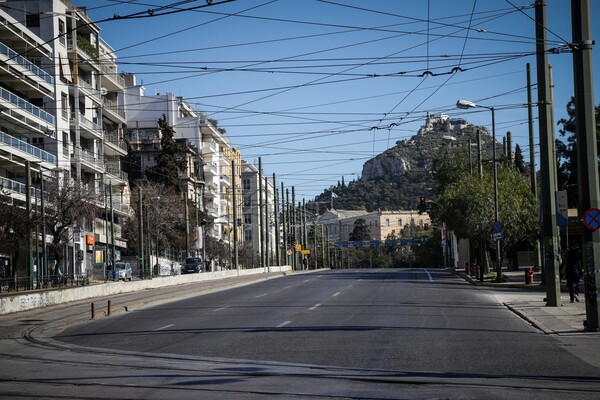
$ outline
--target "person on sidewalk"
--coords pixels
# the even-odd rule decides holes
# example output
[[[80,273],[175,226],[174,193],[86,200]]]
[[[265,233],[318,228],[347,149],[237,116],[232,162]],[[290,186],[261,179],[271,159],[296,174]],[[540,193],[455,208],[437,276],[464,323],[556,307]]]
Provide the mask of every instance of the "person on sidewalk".
[[[570,302],[572,303],[575,301],[579,302],[578,296],[579,292],[579,283],[581,279],[582,273],[581,259],[579,250],[576,244],[573,244],[569,250],[567,254],[565,265],[565,276],[567,284],[569,290]]]

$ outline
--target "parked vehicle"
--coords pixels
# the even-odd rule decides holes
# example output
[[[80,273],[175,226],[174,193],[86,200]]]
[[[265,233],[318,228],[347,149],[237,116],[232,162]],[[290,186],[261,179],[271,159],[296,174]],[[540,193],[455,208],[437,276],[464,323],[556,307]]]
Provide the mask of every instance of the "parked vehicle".
[[[121,280],[126,281],[132,281],[132,269],[130,264],[126,262],[117,262],[114,266],[114,269],[111,265],[107,267],[108,280],[112,280],[117,281]]]
[[[190,257],[186,258],[184,263],[181,269],[181,273],[183,274],[194,273],[199,273],[204,272],[204,265],[202,259],[199,257]]]

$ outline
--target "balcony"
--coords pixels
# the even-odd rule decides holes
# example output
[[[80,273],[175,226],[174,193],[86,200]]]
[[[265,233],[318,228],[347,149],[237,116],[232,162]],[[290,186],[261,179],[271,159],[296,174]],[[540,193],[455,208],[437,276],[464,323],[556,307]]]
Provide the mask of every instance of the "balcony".
[[[103,81],[107,80],[113,84],[116,87],[121,89],[125,88],[125,83],[123,77],[118,74],[117,69],[115,65],[107,65],[102,62],[101,66],[102,77]],[[108,86],[107,84],[102,86]]]
[[[34,127],[43,132],[54,129],[54,116],[50,114],[26,100],[9,91],[2,87],[0,87],[0,102],[2,114],[8,115],[27,127],[30,128]]]
[[[212,176],[217,176],[218,174],[218,167],[217,163],[213,162],[208,163],[204,164],[204,169],[206,174],[208,174]]]
[[[126,118],[124,108],[123,106],[120,106],[116,100],[112,100],[105,97],[104,99],[103,110],[107,117],[115,120],[122,123],[126,123]]]
[[[54,81],[53,77],[31,62],[25,58],[21,56],[13,50],[2,43],[0,43],[0,54],[6,56],[9,61],[18,65],[31,73],[27,75],[29,76],[40,79],[49,85],[53,85]]]
[[[82,79],[78,79],[78,86],[81,91],[98,104],[102,103],[101,102],[101,97],[99,91],[91,86],[89,83]]]
[[[26,142],[4,133],[0,131],[0,143],[5,144],[24,153],[26,153],[32,156],[38,160],[52,164],[56,164],[56,156],[48,152],[31,145]],[[32,161],[37,161],[35,160],[29,160]]]
[[[84,116],[80,114],[79,117],[79,126],[85,130],[86,132],[90,133],[92,138],[97,139],[102,139],[103,131],[101,126],[91,121]],[[71,124],[74,126],[76,123],[75,119],[75,115],[76,114],[72,113]]]
[[[91,153],[84,150],[80,150],[80,159],[83,165],[87,166],[95,171],[104,172],[104,160],[96,157]],[[74,158],[74,155],[71,157]]]
[[[229,177],[230,176],[225,175],[221,175],[220,178],[222,183],[223,183],[227,186],[231,186],[231,181]]]
[[[118,130],[115,129],[111,130],[104,130],[104,140],[105,146],[107,145],[111,148],[117,153],[121,155],[127,155],[127,145],[120,137]]]
[[[128,174],[124,172],[123,171],[119,162],[115,162],[107,161],[105,163],[105,172],[122,181],[127,182],[128,180]]]
[[[25,199],[26,191],[26,185],[22,183],[6,178],[0,176],[0,193],[7,194],[9,192],[8,194],[18,194],[23,196],[23,199]],[[41,191],[35,187],[32,193],[32,198],[40,198]]]

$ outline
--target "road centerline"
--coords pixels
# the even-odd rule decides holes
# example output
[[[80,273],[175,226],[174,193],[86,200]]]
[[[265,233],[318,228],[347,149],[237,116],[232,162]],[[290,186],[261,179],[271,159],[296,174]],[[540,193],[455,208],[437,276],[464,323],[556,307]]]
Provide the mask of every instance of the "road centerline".
[[[315,305],[314,306],[309,308],[309,310],[312,310],[310,311],[314,310],[321,305],[320,303]]]
[[[155,329],[155,331],[158,331],[166,329],[171,327],[175,325],[176,324],[171,324]]]

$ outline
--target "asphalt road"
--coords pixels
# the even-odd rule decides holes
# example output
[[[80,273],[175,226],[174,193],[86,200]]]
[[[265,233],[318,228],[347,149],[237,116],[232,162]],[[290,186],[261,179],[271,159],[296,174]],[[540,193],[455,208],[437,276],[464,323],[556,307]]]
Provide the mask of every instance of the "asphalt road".
[[[43,341],[26,334],[22,340],[0,342],[0,398],[39,398],[224,399],[289,399],[597,399],[600,392],[600,370],[576,357],[563,342],[536,330],[501,304],[492,291],[470,285],[447,271],[418,269],[323,271],[258,281],[254,284],[195,296],[188,289],[184,299],[146,308],[136,308],[120,314],[46,331]],[[590,350],[598,352],[598,344],[587,342]],[[36,322],[32,317],[17,322],[24,324]],[[171,297],[185,291],[171,290]]]
[[[150,353],[174,354],[251,362],[261,361],[324,366],[368,371],[379,370],[417,377],[468,378],[472,381],[510,380],[518,387],[524,380],[548,391],[540,398],[562,398],[573,389],[579,399],[586,397],[586,384],[591,383],[600,390],[600,371],[578,360],[553,339],[541,334],[494,300],[487,292],[471,286],[448,272],[436,270],[414,269],[410,270],[357,270],[329,271],[265,281],[249,286],[170,303],[74,327],[57,336],[58,340],[82,346]],[[489,390],[492,395],[496,390],[493,385]]]

